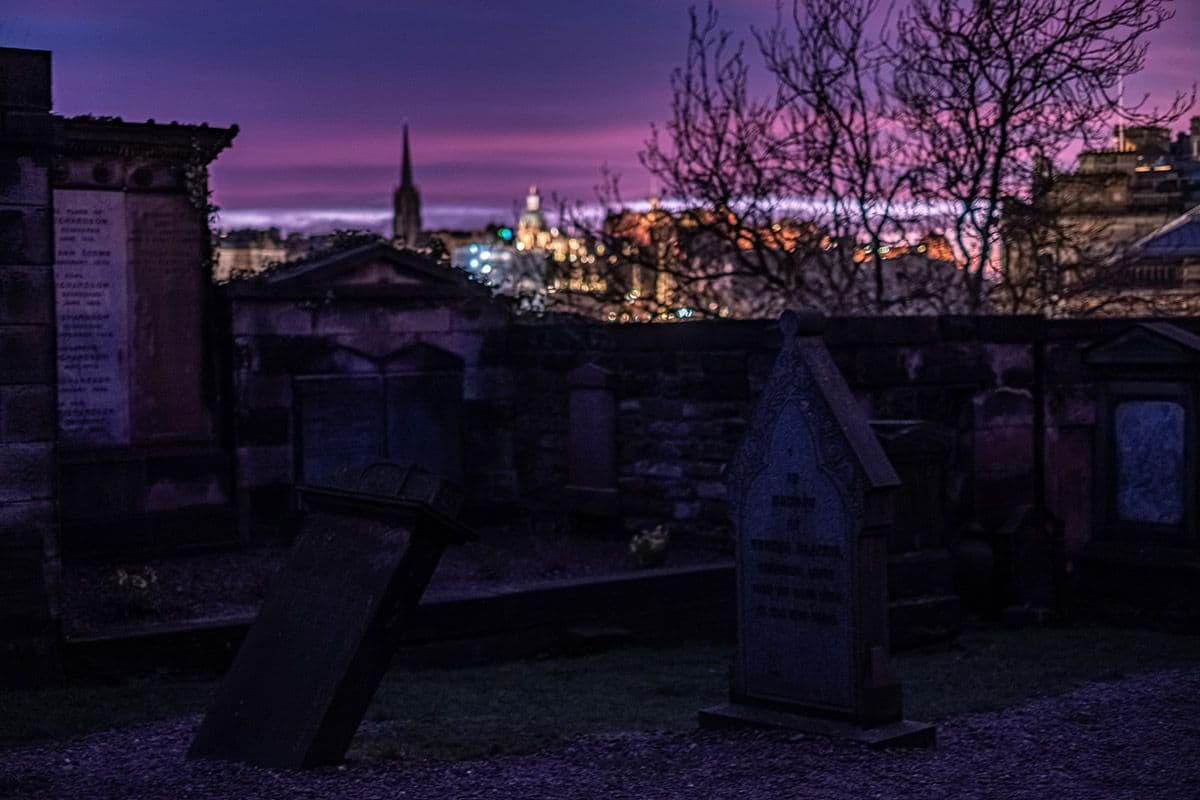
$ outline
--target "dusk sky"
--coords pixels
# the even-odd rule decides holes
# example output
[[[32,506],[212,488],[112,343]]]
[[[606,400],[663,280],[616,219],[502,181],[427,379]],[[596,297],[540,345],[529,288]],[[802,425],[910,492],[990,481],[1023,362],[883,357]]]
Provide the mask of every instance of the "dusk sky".
[[[593,4],[528,0],[485,2],[478,0],[378,0],[241,2],[230,0],[178,3],[147,0],[6,0],[0,13],[0,45],[53,50],[55,112],[120,116],[124,119],[238,124],[242,132],[211,169],[223,224],[299,223],[298,211],[321,210],[375,224],[386,216],[398,171],[401,124],[410,123],[415,177],[422,194],[428,227],[506,219],[532,182],[567,200],[590,200],[604,162],[620,173],[625,196],[646,197],[651,183],[636,161],[652,121],[664,121],[670,110],[669,76],[685,54],[688,0],[615,0]],[[1200,77],[1200,0],[1178,0],[1176,19],[1153,39],[1146,71],[1128,82],[1129,94],[1185,89]],[[741,33],[774,17],[774,0],[727,0],[719,5],[725,25]]]

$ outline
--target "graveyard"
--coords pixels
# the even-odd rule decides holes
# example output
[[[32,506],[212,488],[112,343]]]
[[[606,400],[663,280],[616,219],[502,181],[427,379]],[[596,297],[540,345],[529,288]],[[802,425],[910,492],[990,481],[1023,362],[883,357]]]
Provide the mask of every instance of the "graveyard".
[[[0,523],[0,797],[335,797],[1193,797],[1200,782],[1200,496],[1197,491],[1200,318],[1054,319],[1030,316],[818,316],[790,310],[777,318],[615,325],[566,314],[527,315],[462,272],[374,236],[223,285],[212,284],[207,169],[236,140],[238,129],[52,114],[49,52],[0,48]]]

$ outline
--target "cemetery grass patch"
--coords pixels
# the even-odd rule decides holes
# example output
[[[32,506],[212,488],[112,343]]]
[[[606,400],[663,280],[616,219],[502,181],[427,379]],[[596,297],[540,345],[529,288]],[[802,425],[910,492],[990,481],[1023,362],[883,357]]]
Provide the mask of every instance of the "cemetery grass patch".
[[[695,730],[698,709],[725,701],[731,645],[695,643],[678,646],[624,648],[595,655],[509,662],[479,667],[414,671],[394,669],[388,673],[349,752],[351,760],[460,759],[499,753],[526,753],[560,738],[592,733]],[[892,663],[904,684],[907,717],[934,722],[959,713],[999,710],[1034,696],[1059,694],[1086,680],[1113,680],[1135,672],[1200,664],[1200,637],[1092,626],[1084,627],[970,632],[950,646],[897,655]],[[0,690],[0,748],[74,737],[204,711],[216,685],[216,680],[187,680],[159,675],[126,679],[120,683],[37,690]]]
[[[694,731],[698,709],[726,700],[731,645],[693,644],[679,647],[634,647],[586,657],[525,661],[441,672],[389,673],[366,717],[369,725],[357,735],[349,755],[352,759],[465,758],[491,754],[529,752],[562,736],[623,731]],[[1114,680],[1135,672],[1200,663],[1200,637],[1092,626],[966,633],[950,646],[897,655],[892,664],[905,684],[906,717],[934,722],[956,714],[1000,710],[1036,696],[1060,694],[1085,681]]]
[[[1083,682],[1116,680],[1133,673],[1168,667],[1200,664],[1200,636],[1098,626],[1078,626],[968,632],[943,649],[901,654],[892,663],[904,684],[906,718],[935,721],[955,714],[1001,710],[1033,697],[1060,694]]]
[[[561,737],[592,733],[694,729],[699,705],[722,700],[727,689],[727,671],[732,648],[724,644],[696,643],[674,647],[632,647],[591,655],[516,662],[446,671],[390,672],[366,716],[367,725],[351,746],[349,758],[370,760],[400,758],[466,758],[491,754],[530,752]]]

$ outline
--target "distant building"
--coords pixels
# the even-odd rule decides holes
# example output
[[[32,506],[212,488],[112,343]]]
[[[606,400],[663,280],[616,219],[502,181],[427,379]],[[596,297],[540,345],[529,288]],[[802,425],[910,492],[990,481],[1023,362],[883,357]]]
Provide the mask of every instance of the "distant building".
[[[1061,211],[1064,226],[1088,238],[1091,252],[1099,252],[1100,248],[1126,246],[1149,234],[1200,203],[1200,117],[1192,117],[1189,133],[1180,133],[1173,142],[1168,129],[1157,127],[1119,128],[1115,130],[1111,150],[1081,152],[1075,173],[1056,176],[1050,186],[1050,204]]]
[[[511,247],[495,244],[473,242],[454,248],[450,255],[451,266],[464,270],[475,276],[482,282],[489,285],[500,285],[511,271],[515,258],[515,251]]]
[[[541,199],[536,185],[531,185],[526,200],[526,209],[519,217],[516,235],[517,249],[526,251],[543,250],[548,247],[551,237],[551,231],[544,214],[541,209]]]
[[[429,232],[430,243],[436,242],[440,243],[442,251],[453,260],[453,253],[472,244],[493,243],[493,238],[489,236],[487,231],[483,229],[474,230],[456,229],[437,229]]]
[[[420,204],[420,196],[413,181],[408,130],[408,125],[403,127],[403,146],[401,170],[401,181],[393,196],[393,240],[397,246],[415,249],[423,244]]]
[[[929,233],[916,242],[895,241],[874,251],[853,239],[836,240],[816,222],[786,217],[758,225],[747,225],[731,212],[700,208],[670,211],[653,198],[647,211],[625,209],[608,214],[597,242],[567,264],[550,264],[547,285],[550,292],[587,292],[607,295],[601,316],[611,321],[632,322],[690,319],[696,316],[773,317],[787,306],[822,313],[870,313],[907,314],[962,313],[968,305],[949,242],[941,234]],[[874,270],[877,262],[881,269],[877,286]],[[790,276],[804,276],[789,285]]]
[[[1174,312],[1195,313],[1200,310],[1200,204],[1136,242],[1123,259],[1122,271],[1126,286],[1139,290],[1137,294],[1151,294],[1157,310]]]
[[[1081,152],[1075,173],[1038,176],[1043,185],[1035,193],[1035,208],[1040,206],[1058,223],[1060,240],[1053,246],[1041,244],[1038,255],[1062,276],[1048,299],[1051,308],[1063,313],[1147,314],[1193,312],[1200,308],[1200,266],[1196,262],[1196,215],[1200,206],[1200,117],[1192,117],[1188,130],[1171,137],[1169,129],[1158,127],[1115,128],[1110,150]],[[1024,270],[1034,267],[1028,256]]]
[[[217,261],[212,278],[217,282],[227,281],[237,274],[245,275],[259,273],[269,264],[287,261],[289,251],[278,227],[272,227],[264,230],[256,229],[240,229],[222,232],[217,239]]]
[[[455,251],[467,247],[472,244],[492,246],[514,246],[515,240],[515,230],[510,226],[492,222],[484,228],[471,230],[457,229],[440,229],[427,232],[426,238],[432,246],[436,239],[448,257]]]

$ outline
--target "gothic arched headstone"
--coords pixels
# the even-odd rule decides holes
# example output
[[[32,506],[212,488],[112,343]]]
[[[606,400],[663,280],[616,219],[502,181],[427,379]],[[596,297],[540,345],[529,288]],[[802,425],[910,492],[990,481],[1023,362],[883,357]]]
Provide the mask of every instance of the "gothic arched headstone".
[[[801,332],[802,320],[788,312],[779,321],[785,337],[782,348],[728,477],[731,513],[737,533],[738,646],[732,675],[730,703],[700,712],[701,724],[710,727],[735,724],[786,727],[853,738],[875,746],[933,744],[934,727],[902,720],[902,690],[888,670],[887,537],[892,518],[891,498],[900,482],[832,360],[814,325]]]

